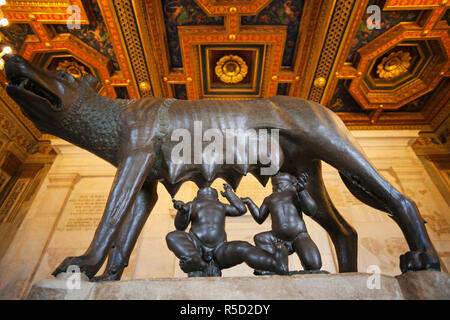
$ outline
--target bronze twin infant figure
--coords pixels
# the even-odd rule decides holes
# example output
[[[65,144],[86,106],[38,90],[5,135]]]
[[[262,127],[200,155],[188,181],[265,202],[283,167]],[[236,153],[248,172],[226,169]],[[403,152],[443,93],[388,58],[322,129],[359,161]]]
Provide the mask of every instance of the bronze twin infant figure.
[[[307,183],[307,173],[302,174],[298,180],[292,175],[285,173],[280,173],[272,177],[273,193],[265,198],[260,208],[248,197],[241,199],[235,195],[228,184],[224,184],[225,191],[220,193],[229,201],[230,205],[224,204],[219,201],[217,191],[210,187],[204,187],[199,189],[197,196],[192,202],[184,203],[173,199],[174,207],[178,211],[175,220],[175,226],[177,230],[169,233],[166,238],[168,247],[180,260],[180,267],[190,277],[213,276],[221,276],[221,270],[235,266],[244,262],[254,270],[255,275],[275,274],[288,275],[288,255],[296,252],[300,259],[305,271],[318,272],[322,265],[319,250],[308,234],[302,216],[302,212],[315,213],[315,204],[305,188]],[[241,216],[247,212],[247,206],[256,222],[262,224],[271,214],[272,224],[272,230],[255,235],[254,239],[256,246],[244,241],[227,241],[225,229],[225,220],[227,216],[236,217]],[[188,233],[184,231],[191,222],[191,228]],[[308,207],[306,211],[302,208]]]

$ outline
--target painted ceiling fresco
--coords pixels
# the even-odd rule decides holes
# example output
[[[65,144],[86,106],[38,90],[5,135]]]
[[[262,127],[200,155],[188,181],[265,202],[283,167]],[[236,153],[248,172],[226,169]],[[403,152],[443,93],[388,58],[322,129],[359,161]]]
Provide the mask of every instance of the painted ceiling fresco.
[[[357,31],[351,44],[352,45],[347,58],[347,62],[352,62],[356,51],[382,34],[396,25],[402,22],[412,22],[416,21],[419,16],[421,11],[415,10],[407,10],[405,11],[387,11],[381,12],[381,16],[380,29],[369,29],[367,22],[367,20],[370,14],[366,13],[362,18],[358,27]],[[377,1],[369,1],[369,5],[373,5],[377,3]]]
[[[283,54],[282,66],[291,66],[294,59],[296,46],[299,30],[299,28],[304,0],[291,1],[279,0],[269,2],[269,5],[256,15],[250,16],[242,16],[240,24],[249,26],[254,25],[287,25],[287,37]]]
[[[20,1],[10,0],[1,8],[10,25],[0,28],[1,46],[10,45],[16,53],[45,68],[68,70],[77,74],[92,73],[100,80],[99,92],[110,97],[133,98],[142,96],[173,97],[181,99],[248,99],[268,97],[278,94],[306,98],[325,105],[338,114],[349,127],[365,129],[376,128],[414,128],[432,130],[448,118],[450,106],[450,17],[449,2],[441,0],[335,0],[137,0],[86,0],[28,1],[26,8]],[[371,28],[368,23],[374,12],[366,9],[375,5],[380,9],[380,28]],[[66,8],[71,5],[79,7],[79,29],[67,24],[72,15]],[[238,81],[225,83],[222,76],[214,73],[218,65]],[[5,79],[2,73],[0,79],[4,87]],[[226,56],[238,56],[226,60]]]
[[[173,68],[182,68],[183,66],[180,46],[178,36],[178,27],[185,25],[223,25],[224,21],[222,16],[214,17],[208,17],[199,7],[194,0],[162,0],[167,39],[167,45],[169,49],[170,59],[170,66]]]
[[[91,0],[89,7],[94,18],[87,24],[81,25],[79,29],[69,29],[66,24],[54,24],[52,25],[56,33],[61,34],[68,33],[72,34],[85,43],[99,52],[106,57],[111,60],[114,69],[119,70],[120,68],[116,58],[111,40],[109,35],[98,4],[96,0]]]

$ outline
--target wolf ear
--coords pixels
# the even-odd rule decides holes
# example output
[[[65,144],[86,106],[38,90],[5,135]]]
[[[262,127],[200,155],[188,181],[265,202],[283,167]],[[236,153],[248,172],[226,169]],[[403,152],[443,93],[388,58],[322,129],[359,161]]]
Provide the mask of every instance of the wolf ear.
[[[91,74],[86,74],[88,75],[83,76],[81,80],[82,80],[87,84],[93,89],[96,90],[96,89],[98,85],[99,81],[96,77]]]

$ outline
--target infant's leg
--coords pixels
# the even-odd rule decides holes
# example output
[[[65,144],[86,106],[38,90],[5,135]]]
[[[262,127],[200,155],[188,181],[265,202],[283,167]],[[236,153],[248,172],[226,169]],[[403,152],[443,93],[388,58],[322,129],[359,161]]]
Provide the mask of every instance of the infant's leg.
[[[194,241],[191,235],[185,232],[181,231],[174,231],[167,234],[166,239],[167,244],[169,249],[180,259],[180,268],[186,273],[204,270],[208,265],[203,259],[200,253],[200,251],[196,246]]]
[[[293,242],[293,247],[299,257],[303,267],[306,270],[320,270],[322,266],[321,256],[319,251],[316,245],[312,240],[307,232],[301,232],[296,238]]]
[[[216,261],[218,262],[220,269],[229,268],[244,262],[252,268],[259,270],[265,270],[274,272],[278,274],[288,274],[288,267],[287,250],[284,245],[278,244],[274,249],[274,254],[270,254],[244,241],[232,241],[223,244],[216,252]]]

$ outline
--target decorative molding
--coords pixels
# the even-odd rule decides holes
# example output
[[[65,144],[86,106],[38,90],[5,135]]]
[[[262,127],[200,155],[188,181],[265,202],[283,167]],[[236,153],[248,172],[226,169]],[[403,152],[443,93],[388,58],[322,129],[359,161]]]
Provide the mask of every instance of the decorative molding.
[[[50,173],[47,177],[49,181],[47,188],[69,188],[73,189],[78,182],[80,181],[81,177],[78,173]]]
[[[148,72],[147,63],[141,39],[141,37],[137,23],[132,1],[126,0],[112,0],[113,4],[122,34],[123,38],[137,83],[151,83],[151,79]],[[141,96],[153,96],[153,91],[151,86],[144,87],[137,86]]]
[[[210,16],[217,15],[227,15],[231,13],[236,13],[248,15],[255,15],[270,3],[270,0],[243,0],[227,1],[225,4],[223,1],[209,0],[195,0],[198,5]]]
[[[356,5],[355,0],[337,0],[334,9],[332,17],[328,26],[328,32],[322,48],[319,60],[317,64],[317,69],[315,70],[314,79],[321,77],[328,81],[335,61],[350,20],[351,20],[353,10]],[[318,87],[312,85],[307,99],[320,103],[325,90],[325,87]]]
[[[37,0],[30,1],[14,0],[8,0],[2,8],[5,17],[12,23],[27,23],[31,21],[36,21],[42,23],[64,23],[69,20],[72,14],[67,12],[67,8],[72,5],[78,6],[80,9],[80,17],[79,21],[81,24],[85,24],[89,23],[87,15],[83,4],[83,0],[47,0],[43,1]]]

